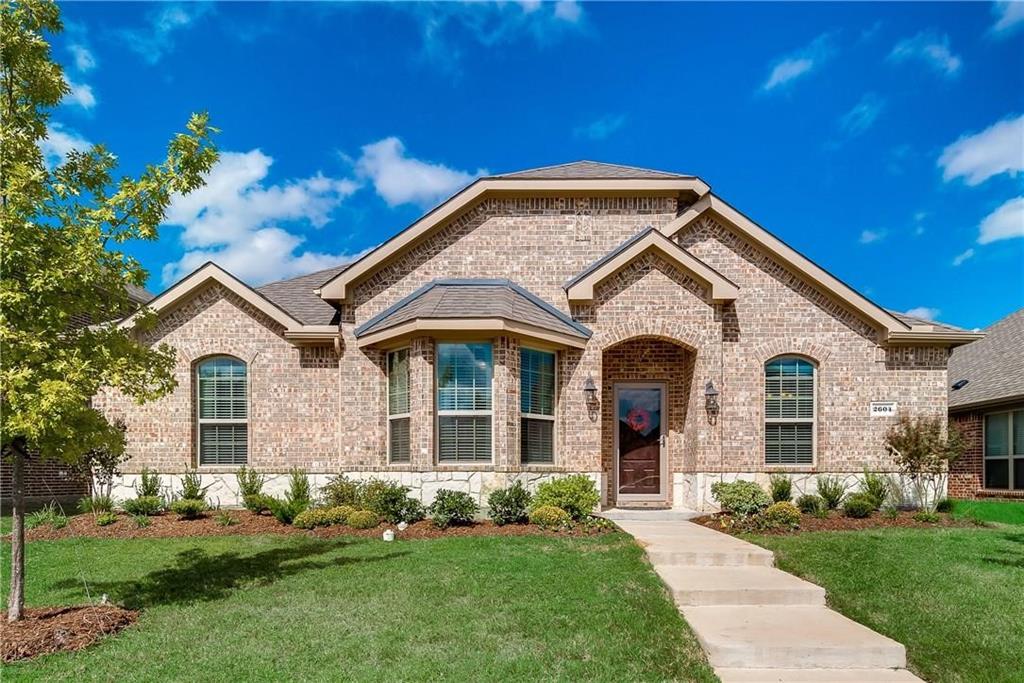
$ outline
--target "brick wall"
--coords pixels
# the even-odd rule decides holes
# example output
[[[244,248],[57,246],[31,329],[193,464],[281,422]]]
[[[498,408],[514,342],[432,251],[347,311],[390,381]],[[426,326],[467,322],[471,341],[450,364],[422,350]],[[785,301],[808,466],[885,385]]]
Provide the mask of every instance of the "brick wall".
[[[950,419],[960,430],[965,442],[965,452],[951,467],[948,486],[950,497],[973,498],[983,486],[983,413],[975,411],[953,414]]]
[[[26,459],[24,471],[25,479],[25,496],[28,501],[34,503],[47,503],[51,501],[64,501],[87,495],[89,491],[88,477],[83,476],[66,464],[54,459],[41,460],[37,455]],[[12,470],[10,460],[0,457],[0,499],[3,503],[3,510],[8,512],[12,493]]]

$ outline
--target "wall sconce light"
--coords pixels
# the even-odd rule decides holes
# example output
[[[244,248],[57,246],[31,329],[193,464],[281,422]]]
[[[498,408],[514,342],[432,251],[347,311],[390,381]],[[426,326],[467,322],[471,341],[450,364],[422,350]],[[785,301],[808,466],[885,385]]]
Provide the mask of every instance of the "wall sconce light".
[[[588,376],[584,382],[583,391],[589,419],[594,422],[598,419],[600,403],[598,399],[598,390],[592,377]]]
[[[711,379],[706,384],[704,395],[705,395],[705,409],[710,423],[714,425],[720,410],[719,398],[720,392],[714,386]]]

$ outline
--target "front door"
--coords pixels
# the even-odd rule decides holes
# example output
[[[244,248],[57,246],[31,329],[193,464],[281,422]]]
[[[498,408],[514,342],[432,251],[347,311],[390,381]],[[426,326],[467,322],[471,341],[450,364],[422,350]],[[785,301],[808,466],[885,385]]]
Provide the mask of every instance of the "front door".
[[[666,500],[666,462],[663,451],[666,430],[665,421],[665,389],[663,384],[644,383],[640,384],[616,384],[615,389],[615,405],[617,422],[615,436],[618,500]]]

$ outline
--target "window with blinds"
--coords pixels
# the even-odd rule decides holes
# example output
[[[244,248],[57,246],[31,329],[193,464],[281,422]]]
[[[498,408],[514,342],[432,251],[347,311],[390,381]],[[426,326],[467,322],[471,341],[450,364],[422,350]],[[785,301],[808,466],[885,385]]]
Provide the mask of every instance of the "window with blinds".
[[[388,404],[388,450],[390,463],[410,463],[410,416],[409,349],[400,349],[387,354]]]
[[[492,385],[493,369],[492,348],[490,343],[443,343],[437,345],[437,363],[438,461],[443,462],[490,462],[492,458]]]
[[[1024,490],[1024,409],[1006,412],[991,413],[984,416],[984,488],[992,489]]]
[[[785,357],[769,361],[765,366],[765,463],[771,465],[813,465],[815,450],[815,427],[816,411],[815,388],[815,366],[802,358]]]
[[[212,465],[233,466],[246,464],[248,451],[248,381],[246,364],[238,359],[216,356],[197,365],[198,460],[200,465]]]
[[[555,353],[523,348],[520,353],[520,380],[521,422],[520,437],[521,459],[523,463],[552,463],[554,459],[555,389]]]

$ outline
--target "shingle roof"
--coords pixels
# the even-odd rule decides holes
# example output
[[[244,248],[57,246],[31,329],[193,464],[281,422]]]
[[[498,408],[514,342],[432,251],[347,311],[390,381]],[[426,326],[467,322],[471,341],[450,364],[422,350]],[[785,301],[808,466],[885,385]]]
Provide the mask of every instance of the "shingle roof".
[[[949,396],[949,408],[954,409],[1024,397],[1024,309],[1020,309],[985,330],[986,337],[953,350],[948,364]],[[969,380],[965,386],[955,392],[950,386],[963,379]]]
[[[337,309],[314,293],[320,286],[347,268],[349,264],[343,264],[291,279],[273,282],[257,287],[256,291],[304,324],[309,325],[330,325],[339,323],[340,315]]]
[[[945,323],[930,320],[900,312],[893,310],[886,309],[889,313],[908,326],[923,325],[929,325],[941,330],[959,332],[964,332],[969,331],[962,328]]]
[[[573,162],[524,170],[493,176],[497,178],[508,179],[667,179],[692,178],[695,176],[627,166],[582,160]]]
[[[130,300],[138,304],[143,304],[148,302],[154,298],[154,295],[144,288],[129,283],[126,288],[127,294]]]
[[[357,328],[355,332],[357,337],[384,330],[414,319],[461,318],[498,318],[522,323],[543,329],[586,339],[591,336],[590,330],[538,297],[509,280],[435,280],[406,297]]]

